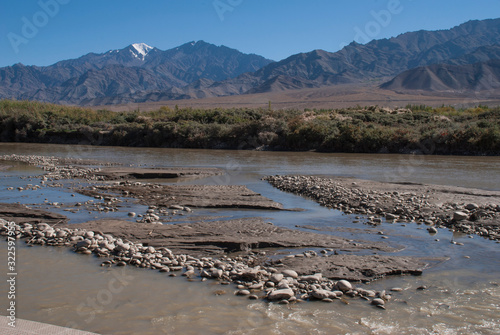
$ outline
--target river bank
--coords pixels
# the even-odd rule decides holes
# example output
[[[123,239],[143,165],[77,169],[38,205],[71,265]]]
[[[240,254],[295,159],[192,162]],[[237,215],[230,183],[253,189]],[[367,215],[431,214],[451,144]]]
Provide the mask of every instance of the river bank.
[[[308,151],[356,153],[416,153],[428,155],[500,155],[500,109],[485,106],[460,110],[450,107],[434,108],[416,105],[393,109],[374,106],[356,107],[333,110],[312,110],[214,109],[208,110],[187,108],[183,109],[165,107],[149,112],[132,111],[128,112],[115,112],[54,105],[34,102],[1,100],[0,105],[0,140],[6,142],[47,143],[111,146],[218,149],[291,151]]]

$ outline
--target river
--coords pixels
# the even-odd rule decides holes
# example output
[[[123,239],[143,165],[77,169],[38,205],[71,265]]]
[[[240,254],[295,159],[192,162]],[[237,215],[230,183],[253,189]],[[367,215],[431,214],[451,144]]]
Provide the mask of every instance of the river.
[[[471,238],[443,230],[434,238],[416,224],[383,224],[375,229],[382,230],[393,245],[404,249],[397,254],[424,257],[446,257],[450,259],[425,270],[422,276],[396,276],[361,285],[377,289],[403,288],[403,292],[395,292],[386,310],[377,309],[360,299],[350,299],[348,306],[337,300],[333,303],[311,302],[284,306],[233,296],[234,286],[218,286],[213,282],[189,282],[184,278],[166,276],[155,271],[132,268],[105,268],[98,266],[103,261],[94,257],[76,254],[65,248],[28,247],[22,242],[17,243],[17,317],[107,334],[500,334],[500,244],[478,237]],[[259,178],[271,174],[300,174],[330,176],[344,176],[384,181],[406,181],[500,190],[500,157],[484,157],[340,154],[239,151],[101,147],[2,143],[0,147],[0,154],[31,154],[90,159],[139,166],[176,166],[219,167],[227,171],[225,176],[175,182],[217,184],[242,184],[259,193],[283,204],[285,208],[303,208],[304,212],[279,212],[228,210],[205,210],[200,212],[230,217],[263,216],[278,225],[293,227],[298,224],[334,228],[335,234],[355,239],[380,240],[379,236],[362,223],[354,224],[350,218],[336,211],[326,209],[309,200],[275,190]],[[40,174],[42,170],[16,163],[10,170],[0,172],[0,202],[43,203],[45,199],[62,202],[85,201],[84,196],[71,197],[69,190],[56,188],[13,193],[5,188],[37,181],[18,178]],[[7,286],[0,285],[0,314],[7,315]],[[69,217],[75,222],[94,219],[80,214]],[[0,262],[0,272],[7,274],[6,260]],[[1,241],[2,255],[6,255],[7,242]],[[226,295],[213,295],[219,289],[227,291]],[[449,243],[452,238],[464,246]],[[416,290],[421,286],[428,286],[427,290]]]

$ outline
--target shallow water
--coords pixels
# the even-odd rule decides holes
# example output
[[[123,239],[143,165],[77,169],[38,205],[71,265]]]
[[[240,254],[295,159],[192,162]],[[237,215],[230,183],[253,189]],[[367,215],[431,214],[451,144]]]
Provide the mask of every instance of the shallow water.
[[[101,268],[97,258],[75,254],[64,248],[38,247],[28,248],[22,242],[17,247],[19,264],[17,289],[18,317],[97,332],[104,334],[353,334],[498,334],[500,311],[500,288],[498,284],[498,272],[480,272],[460,269],[430,270],[420,277],[408,276],[389,278],[370,284],[369,287],[380,289],[400,286],[406,290],[394,295],[386,310],[375,309],[364,300],[350,299],[350,305],[345,305],[339,301],[332,303],[312,302],[287,306],[251,301],[231,295],[235,288],[228,286],[219,286],[212,283],[188,282],[183,278],[172,278],[154,271],[131,268]],[[213,292],[222,289],[227,290],[227,295],[215,296]],[[428,285],[429,289],[425,291],[416,291],[417,286]],[[6,297],[6,291],[2,285],[1,297]],[[6,242],[1,242],[0,247],[5,250]]]
[[[364,300],[349,299],[350,304],[311,302],[286,306],[251,301],[232,295],[235,287],[217,285],[213,282],[189,282],[184,278],[172,278],[155,271],[131,268],[101,268],[100,260],[94,257],[75,254],[66,248],[28,247],[22,242],[17,243],[17,260],[18,264],[17,289],[18,317],[107,334],[399,334],[498,334],[500,325],[500,244],[477,237],[471,238],[442,229],[432,238],[422,226],[384,223],[376,228],[353,222],[353,218],[322,207],[311,201],[276,190],[260,180],[263,175],[284,173],[348,176],[378,180],[412,181],[500,190],[500,159],[496,157],[414,157],[399,155],[333,155],[313,153],[287,153],[86,147],[47,145],[0,144],[0,154],[38,154],[85,158],[151,166],[194,166],[221,167],[227,171],[227,176],[185,182],[215,184],[220,183],[245,184],[251,189],[281,203],[287,208],[304,208],[304,212],[279,212],[240,210],[197,210],[195,215],[222,215],[228,217],[262,216],[280,226],[312,225],[323,230],[323,234],[334,234],[358,240],[381,241],[376,232],[382,230],[389,239],[383,241],[402,250],[397,254],[424,257],[448,257],[447,261],[435,264],[420,276],[401,276],[386,278],[369,284],[375,289],[405,288],[403,292],[395,292],[385,311],[371,306]],[[39,174],[41,170],[18,163],[13,169],[0,172],[0,202],[40,203],[46,199],[70,204],[88,199],[82,196],[71,197],[71,191],[59,188],[44,188],[38,191],[5,191],[8,187],[38,182],[21,178]],[[0,314],[6,314],[7,287],[0,284]],[[97,215],[72,214],[60,210],[75,222],[93,218]],[[123,215],[132,207],[141,213],[142,206],[126,203],[122,213],[104,214],[98,216]],[[0,261],[0,271],[6,274],[6,261]],[[6,255],[6,242],[1,241],[1,255]],[[466,245],[462,246],[449,243],[452,237]],[[215,296],[213,291],[227,290],[227,295]],[[429,286],[426,291],[415,290],[422,285]]]
[[[118,162],[126,164],[156,166],[188,166],[219,167],[228,171],[228,176],[213,179],[213,183],[245,183],[253,181],[259,176],[277,174],[297,174],[343,176],[382,181],[413,182],[471,187],[483,189],[500,190],[500,157],[431,156],[421,155],[371,154],[330,154],[310,152],[273,152],[218,150],[107,147],[36,144],[0,143],[0,154],[28,154],[90,159]]]

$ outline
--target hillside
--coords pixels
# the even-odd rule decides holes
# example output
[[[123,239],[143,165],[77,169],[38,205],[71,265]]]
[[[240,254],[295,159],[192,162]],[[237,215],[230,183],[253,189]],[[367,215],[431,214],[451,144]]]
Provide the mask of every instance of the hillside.
[[[500,60],[492,60],[490,61],[464,65],[436,64],[409,70],[404,72],[385,84],[381,85],[381,88],[398,91],[405,90],[420,90],[436,92],[441,91],[478,91],[500,89]]]

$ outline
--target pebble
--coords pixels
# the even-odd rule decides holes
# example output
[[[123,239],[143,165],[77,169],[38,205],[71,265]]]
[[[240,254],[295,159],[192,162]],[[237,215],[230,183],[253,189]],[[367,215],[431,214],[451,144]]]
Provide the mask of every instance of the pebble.
[[[297,279],[299,277],[296,271],[287,269],[280,272],[286,277],[290,277],[294,279]]]
[[[284,299],[289,299],[295,295],[293,290],[290,288],[286,289],[284,289],[272,291],[268,294],[267,299],[271,301],[283,300]]]
[[[240,290],[236,292],[236,295],[243,296],[247,296],[251,294],[251,292],[247,290]]]
[[[453,213],[453,220],[456,221],[462,221],[468,219],[469,215],[465,213],[460,211],[457,211]]]
[[[283,281],[284,275],[280,273],[276,273],[272,275],[271,274],[270,280],[276,284],[280,282],[282,279]]]
[[[346,280],[341,280],[337,282],[336,286],[340,291],[345,292],[352,290],[352,284]]]
[[[263,283],[256,283],[258,284],[254,284],[248,287],[249,289],[254,290],[262,290],[264,286]]]
[[[479,207],[478,205],[474,203],[469,203],[471,204],[467,204],[465,207],[465,209],[469,210],[469,211],[478,209]]]
[[[337,298],[337,294],[334,292],[326,290],[316,290],[312,292],[312,296],[317,299],[321,300],[326,299],[333,299]]]
[[[318,274],[304,276],[300,277],[300,281],[303,281],[312,283],[316,283],[321,282],[323,278],[321,273],[316,273]]]
[[[382,299],[380,298],[376,298],[371,301],[371,304],[376,306],[379,307],[384,307],[385,303],[386,302]]]
[[[191,277],[195,275],[195,271],[193,270],[189,270],[185,272],[181,275],[187,277]]]
[[[400,217],[398,216],[397,215],[388,213],[387,215],[386,213],[386,220],[396,220]]]
[[[427,229],[430,234],[435,234],[439,231],[434,227],[430,227]]]

